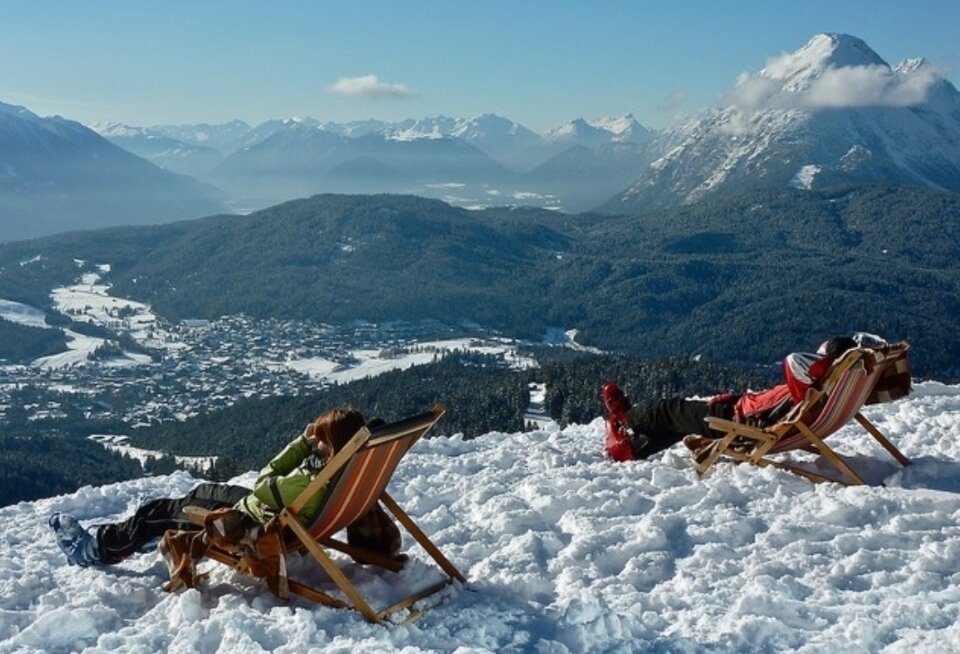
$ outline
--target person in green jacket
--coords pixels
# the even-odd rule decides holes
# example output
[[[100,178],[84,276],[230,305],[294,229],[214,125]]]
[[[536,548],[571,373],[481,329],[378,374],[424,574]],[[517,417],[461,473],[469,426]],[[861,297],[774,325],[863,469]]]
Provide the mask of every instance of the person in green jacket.
[[[234,508],[240,512],[243,526],[249,528],[266,523],[303,490],[337,451],[347,443],[366,422],[360,411],[346,408],[336,408],[326,412],[311,423],[262,469],[252,489],[230,484],[208,483],[201,484],[181,498],[152,500],[140,506],[131,517],[121,522],[99,525],[94,532],[86,530],[74,516],[56,512],[49,520],[60,548],[65,554],[70,565],[116,564],[137,552],[149,550],[169,530],[198,530],[183,511],[184,507],[196,506],[211,510]],[[303,508],[299,515],[302,522],[309,525],[322,504],[323,493],[318,493]]]

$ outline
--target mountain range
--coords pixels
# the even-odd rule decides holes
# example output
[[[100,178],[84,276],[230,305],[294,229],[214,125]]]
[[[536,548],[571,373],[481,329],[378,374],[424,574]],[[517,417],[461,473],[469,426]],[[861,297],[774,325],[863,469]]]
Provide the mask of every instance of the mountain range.
[[[59,117],[42,118],[22,107],[0,103],[0,241],[23,239],[50,233],[120,224],[141,224],[199,217],[225,211],[222,193],[213,187],[189,177],[167,171],[115,145],[79,123]]]
[[[335,123],[306,118],[269,120],[255,127],[238,120],[217,124],[136,127],[114,124],[94,126],[102,137],[62,117],[40,118],[22,108],[6,105],[0,116],[1,241],[100,225],[160,222],[226,211],[245,213],[316,193],[395,193],[435,198],[466,208],[527,205],[574,213],[597,209],[609,213],[636,213],[698,202],[710,197],[756,189],[824,189],[845,184],[894,183],[960,192],[960,94],[936,67],[919,58],[890,66],[862,40],[845,34],[819,34],[798,50],[775,58],[755,74],[743,74],[721,105],[658,133],[643,126],[630,115],[587,120],[580,118],[541,134],[493,113],[467,119],[441,116],[390,123],[376,120]]]
[[[115,124],[97,124],[92,127],[114,143],[161,166],[203,179],[227,191],[238,210],[256,209],[317,192],[411,193],[475,207],[502,204],[530,204],[573,211],[589,210],[623,189],[654,156],[650,146],[655,134],[631,116],[573,120],[542,135],[504,117],[488,114],[468,119],[441,116],[390,123],[373,120],[336,123],[307,118],[271,120],[254,127],[237,120],[221,125],[137,127]]]

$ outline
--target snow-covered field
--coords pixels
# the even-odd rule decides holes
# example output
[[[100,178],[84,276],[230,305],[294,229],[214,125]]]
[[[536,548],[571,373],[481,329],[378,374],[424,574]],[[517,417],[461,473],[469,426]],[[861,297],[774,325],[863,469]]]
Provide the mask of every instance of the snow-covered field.
[[[410,625],[373,626],[354,613],[314,606],[299,599],[287,604],[276,601],[264,588],[221,567],[214,569],[205,590],[168,595],[159,590],[166,571],[157,554],[140,555],[110,569],[67,568],[45,523],[52,511],[71,511],[87,524],[124,517],[144,498],[186,492],[196,481],[184,473],[106,486],[0,509],[0,652],[526,652],[557,654],[569,652],[960,652],[960,387],[924,382],[908,400],[866,409],[867,414],[915,463],[902,471],[854,424],[831,439],[839,450],[849,452],[878,487],[817,486],[786,472],[723,464],[705,479],[698,479],[687,455],[679,446],[643,463],[613,464],[601,455],[602,422],[523,434],[490,434],[468,442],[456,438],[421,441],[404,460],[390,486],[393,494],[469,579],[467,586],[448,589],[443,603]],[[427,583],[435,578],[426,555],[405,541],[414,559],[399,576],[346,563],[347,573],[378,606],[395,597],[402,585]]]
[[[436,358],[456,351],[476,353],[501,357],[514,367],[522,369],[537,366],[535,359],[517,354],[516,344],[508,339],[487,338],[483,339],[457,338],[443,340],[418,342],[414,351],[385,356],[382,349],[362,349],[349,351],[356,363],[346,366],[322,357],[291,359],[281,364],[299,372],[334,383],[345,383],[375,376],[394,370],[403,370],[419,365],[429,364]]]
[[[45,316],[44,312],[28,305],[4,299],[0,299],[0,318],[23,325],[41,328],[52,328],[45,323]]]

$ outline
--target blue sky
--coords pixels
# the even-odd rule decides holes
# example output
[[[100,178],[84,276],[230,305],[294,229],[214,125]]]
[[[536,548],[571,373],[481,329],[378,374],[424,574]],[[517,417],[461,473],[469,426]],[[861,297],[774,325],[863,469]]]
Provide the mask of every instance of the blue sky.
[[[8,0],[0,4],[0,102],[23,105],[41,115],[58,114],[84,122],[115,121],[135,125],[211,122],[240,118],[254,124],[270,118],[299,116],[338,121],[368,118],[392,120],[441,114],[458,117],[497,112],[540,132],[575,118],[632,113],[643,123],[658,128],[716,102],[743,71],[756,72],[770,57],[799,48],[817,32],[846,32],[862,38],[891,65],[907,57],[924,56],[949,70],[948,77],[957,85],[960,62],[960,0],[869,1],[807,0],[800,2],[759,1],[567,2],[480,1],[466,2],[246,2],[166,0],[159,2]]]

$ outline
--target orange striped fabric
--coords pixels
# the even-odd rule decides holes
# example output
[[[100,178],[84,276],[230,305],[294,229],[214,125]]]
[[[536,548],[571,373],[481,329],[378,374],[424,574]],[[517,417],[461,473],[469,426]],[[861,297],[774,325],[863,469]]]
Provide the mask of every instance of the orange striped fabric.
[[[827,438],[853,418],[863,405],[876,383],[883,366],[878,365],[868,374],[862,362],[858,362],[842,374],[833,389],[826,398],[822,408],[809,427],[812,432],[822,439]],[[771,453],[787,451],[808,444],[806,437],[801,432],[797,431],[782,439],[771,449]]]
[[[309,529],[313,537],[318,540],[331,536],[352,523],[371,509],[381,495],[415,434],[406,437],[359,450],[345,466],[328,495],[323,508],[313,522]]]

